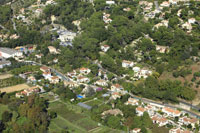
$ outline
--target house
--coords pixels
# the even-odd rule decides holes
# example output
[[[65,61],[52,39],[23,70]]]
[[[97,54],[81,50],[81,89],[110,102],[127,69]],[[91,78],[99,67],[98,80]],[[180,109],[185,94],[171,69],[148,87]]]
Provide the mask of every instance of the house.
[[[56,76],[51,76],[53,77],[49,78],[50,83],[55,84],[59,83],[59,78]]]
[[[75,78],[76,76],[76,71],[71,71],[73,72],[68,72],[67,75],[68,76],[72,78]]]
[[[177,0],[169,0],[170,4],[175,5],[177,4]]]
[[[92,71],[88,68],[83,68],[85,67],[81,68],[79,69],[81,70],[79,70],[81,74],[86,74],[86,75],[90,73]]]
[[[29,76],[27,80],[32,82],[36,82],[37,81],[35,77],[34,76],[30,76],[30,78]]]
[[[13,57],[11,58],[18,57],[19,57],[23,55],[23,53],[14,49],[7,48],[3,47],[1,47],[0,50],[0,57],[7,58],[5,59],[9,58]]]
[[[131,105],[136,106],[134,105],[139,105],[138,101],[139,102],[137,99],[135,99],[130,97],[126,103],[124,104],[129,105]]]
[[[134,129],[129,132],[131,133],[140,133],[141,129],[139,128],[134,128]]]
[[[137,107],[136,110],[137,115],[139,116],[143,116],[143,115],[146,110],[145,108],[141,107]]]
[[[164,126],[168,124],[168,120],[164,117],[154,116],[151,118],[153,123],[156,124],[160,125],[158,126],[160,127]]]
[[[134,63],[131,61],[123,60],[122,63],[122,67],[126,68],[133,67]]]
[[[79,76],[78,78],[77,76],[77,81],[81,83],[85,82],[89,82],[91,80],[88,78],[83,76]]]
[[[78,84],[75,82],[70,81],[68,82],[69,81],[64,81],[64,85],[72,88],[74,87],[78,87]]]
[[[182,28],[184,28],[190,31],[192,30],[192,26],[189,22],[185,22],[187,23],[182,24]]]
[[[156,45],[156,51],[158,51],[160,53],[165,53],[169,51],[169,46],[164,46]]]
[[[132,70],[136,73],[140,72],[141,68],[140,70],[140,67],[133,67],[133,69]]]
[[[170,5],[171,4],[167,1],[165,1],[161,3],[160,6],[163,7],[169,7]]]
[[[195,18],[190,18],[189,20],[188,18],[188,23],[193,24],[197,21],[196,20]]]
[[[58,54],[58,52],[56,48],[52,46],[48,46],[49,52],[52,54]]]
[[[111,95],[111,99],[117,100],[115,99],[120,98],[121,98],[121,94],[117,92],[113,92]]]
[[[115,1],[106,1],[106,4],[111,5],[115,4]]]
[[[192,133],[192,132],[187,130],[183,130],[179,128],[172,128],[174,129],[170,129],[169,132],[170,133]]]
[[[43,55],[44,56],[43,54],[36,54],[35,56],[36,58],[41,59]]]
[[[96,80],[95,84],[101,86],[108,86],[108,83],[104,80],[102,79],[97,81]]]
[[[149,105],[145,107],[146,110],[149,115],[149,116],[153,116],[155,114],[156,108],[153,106]]]
[[[163,114],[164,112],[166,116],[169,117],[179,117],[181,114],[181,112],[177,110],[171,109],[173,108],[164,107],[162,110]]]
[[[103,116],[108,115],[112,115],[116,116],[119,115],[123,116],[123,114],[121,110],[117,109],[109,109],[111,110],[104,111],[101,115]]]
[[[193,129],[194,128],[195,128],[196,123],[198,126],[199,124],[199,120],[195,118],[194,118],[183,117],[179,119],[179,122],[183,125],[191,125]]]
[[[124,89],[121,85],[117,84],[113,84],[111,87],[111,91],[114,92],[119,92]]]
[[[45,79],[49,79],[53,76],[51,76],[51,72],[47,71],[49,72],[43,72],[43,74],[42,74]]]
[[[107,24],[112,22],[112,19],[108,18],[110,17],[110,14],[103,13],[103,21]]]
[[[123,8],[123,11],[127,12],[131,10],[131,8],[127,7],[128,8]]]
[[[4,59],[0,59],[0,68],[4,68],[6,66],[10,66],[11,64],[11,62],[7,60]]]
[[[109,50],[110,46],[108,45],[103,45],[102,44],[101,49],[103,52],[107,52]]]
[[[44,66],[40,67],[40,70],[43,72],[50,72],[50,68],[46,67],[47,66]]]

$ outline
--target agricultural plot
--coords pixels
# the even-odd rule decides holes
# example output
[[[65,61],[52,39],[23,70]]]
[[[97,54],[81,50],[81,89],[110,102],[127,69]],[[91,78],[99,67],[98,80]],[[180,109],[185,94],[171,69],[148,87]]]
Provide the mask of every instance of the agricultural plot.
[[[87,114],[88,113],[81,114],[83,113],[74,112],[73,110],[69,110],[70,107],[66,104],[62,103],[58,101],[57,102],[51,103],[50,102],[49,110],[51,111],[55,111],[57,114],[58,115],[56,119],[52,120],[52,121],[49,128],[50,132],[56,132],[60,131],[60,132],[65,129],[67,129],[73,132],[78,132],[76,133],[82,132],[80,133],[85,133],[89,131],[98,127],[96,122],[91,119]]]
[[[93,106],[97,106],[103,103],[103,101],[96,99],[97,100],[88,101],[87,103],[87,101],[83,103],[86,104],[93,107]]]
[[[9,93],[19,91],[30,88],[27,84],[18,84],[18,85],[6,87],[4,88],[0,88],[0,91],[3,92]]]
[[[6,79],[9,78],[10,78],[14,75],[10,74],[4,74],[0,75],[0,80]]]

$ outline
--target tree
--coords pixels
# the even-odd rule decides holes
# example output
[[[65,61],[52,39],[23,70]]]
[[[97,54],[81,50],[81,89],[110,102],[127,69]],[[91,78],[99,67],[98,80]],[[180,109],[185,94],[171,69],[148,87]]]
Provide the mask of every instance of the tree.
[[[143,126],[146,127],[150,128],[153,124],[151,118],[150,118],[148,113],[146,112],[145,111],[142,117]]]
[[[0,132],[2,132],[5,128],[5,127],[4,123],[0,120]]]
[[[116,128],[115,129],[120,127],[120,118],[116,116],[111,116],[107,118],[108,120],[107,121],[107,125],[112,128]]]
[[[5,124],[5,122],[9,122],[10,121],[12,117],[12,113],[11,113],[7,111],[3,112],[2,116],[2,120]]]

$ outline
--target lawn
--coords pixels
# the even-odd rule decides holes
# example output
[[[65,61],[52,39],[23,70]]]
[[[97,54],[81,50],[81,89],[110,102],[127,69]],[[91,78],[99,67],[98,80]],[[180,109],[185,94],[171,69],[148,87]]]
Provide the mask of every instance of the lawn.
[[[68,104],[63,103],[60,101],[55,101],[57,102],[50,103],[49,106],[49,110],[51,111],[55,111],[57,114],[57,118],[53,119],[49,127],[49,131],[53,133],[54,132],[60,132],[63,130],[67,129],[72,132],[83,133],[89,132],[88,131],[98,127],[96,122],[91,119],[87,113],[89,112],[87,112],[81,113],[81,110],[79,114],[79,111],[75,112],[73,109],[73,108],[76,110],[80,108],[77,106],[70,106],[68,102]]]
[[[84,103],[90,106],[92,106],[92,107],[97,105],[97,106],[103,103],[103,102],[97,99],[98,100],[94,100],[87,102],[88,101],[84,102]]]

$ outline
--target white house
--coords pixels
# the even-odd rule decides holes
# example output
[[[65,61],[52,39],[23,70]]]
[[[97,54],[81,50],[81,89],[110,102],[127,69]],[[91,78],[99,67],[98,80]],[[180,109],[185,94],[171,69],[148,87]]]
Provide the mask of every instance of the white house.
[[[51,76],[53,77],[49,78],[50,83],[55,84],[59,83],[59,78],[56,76]]]
[[[110,46],[108,45],[103,45],[102,44],[101,49],[103,52],[107,52],[109,50]]]
[[[140,72],[141,68],[140,70],[140,67],[133,67],[133,69],[132,70],[136,73]]]
[[[117,100],[116,99],[121,97],[121,94],[117,92],[113,92],[111,96],[111,99]]]
[[[139,105],[138,101],[139,102],[137,99],[135,99],[130,97],[126,103],[124,104],[129,105],[131,105],[136,106],[134,105]]]
[[[51,72],[44,72],[43,75],[45,79],[50,79],[51,77]]]
[[[181,113],[179,110],[175,110],[171,108],[166,107],[162,109],[162,112],[165,113],[166,116],[171,117],[178,117],[182,114]]]
[[[88,68],[83,68],[85,67],[81,68],[79,69],[81,70],[79,70],[81,74],[86,74],[86,75],[90,73],[92,71]]]
[[[192,18],[188,19],[188,21],[190,24],[194,24],[196,21],[196,19],[195,18]]]
[[[134,63],[131,61],[123,60],[122,63],[122,67],[126,68],[131,67],[133,67]]]
[[[137,107],[136,110],[137,115],[139,116],[143,116],[143,115],[146,110],[145,108],[141,107]]]
[[[140,133],[141,129],[139,128],[134,128],[134,129],[129,132],[131,133]]]
[[[157,51],[161,53],[165,53],[169,51],[169,47],[168,46],[164,46],[156,45],[156,51]]]
[[[56,48],[52,46],[48,46],[49,52],[52,54],[58,54],[58,52]]]
[[[108,83],[104,80],[102,79],[97,81],[96,80],[95,84],[101,86],[108,86]]]
[[[85,82],[89,82],[91,80],[88,78],[83,76],[79,76],[77,79],[77,81],[82,83]]]
[[[106,1],[106,4],[111,5],[115,4],[115,1]]]
[[[156,124],[160,125],[158,126],[160,127],[164,126],[168,124],[168,120],[164,117],[154,116],[151,118],[153,123]]]
[[[74,87],[78,87],[78,84],[76,82],[68,81],[70,82],[64,81],[64,85],[72,88]]]
[[[193,129],[194,127],[195,129],[195,124],[199,125],[199,120],[195,118],[193,118],[183,117],[179,119],[179,122],[183,125],[191,125]]]
[[[161,3],[160,6],[163,7],[169,7],[170,5],[171,4],[167,1],[165,1]]]
[[[5,47],[1,47],[0,50],[0,57],[7,58],[9,58],[14,57],[12,58],[17,57],[24,55],[23,54],[23,53],[14,49],[6,48]]]
[[[117,84],[113,84],[111,87],[111,91],[116,92],[120,92],[124,89],[121,85]]]

